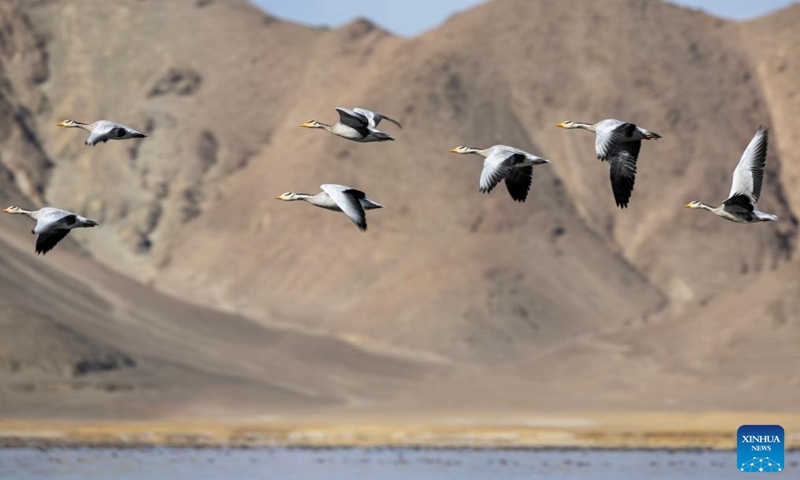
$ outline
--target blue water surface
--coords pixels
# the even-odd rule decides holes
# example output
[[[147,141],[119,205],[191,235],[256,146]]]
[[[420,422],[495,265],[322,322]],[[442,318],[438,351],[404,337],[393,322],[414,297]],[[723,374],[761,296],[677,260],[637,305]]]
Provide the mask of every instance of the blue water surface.
[[[288,449],[282,448],[230,449],[160,448],[138,449],[83,448],[77,449],[0,449],[0,479],[29,480],[49,479],[68,480],[222,480],[238,479],[325,480],[390,480],[403,479],[426,480],[460,479],[469,480],[553,479],[588,480],[653,479],[691,479],[706,480],[744,478],[736,469],[736,453],[712,451],[668,451],[560,450],[348,449]],[[783,478],[800,478],[800,452],[787,452]]]

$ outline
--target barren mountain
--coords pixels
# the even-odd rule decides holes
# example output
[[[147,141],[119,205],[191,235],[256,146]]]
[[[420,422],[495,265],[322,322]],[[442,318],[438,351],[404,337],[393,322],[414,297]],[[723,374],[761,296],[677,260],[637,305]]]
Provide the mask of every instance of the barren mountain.
[[[77,232],[44,259],[33,256],[28,219],[0,217],[5,254],[0,277],[0,398],[9,414],[134,416],[140,414],[264,413],[318,408],[363,410],[516,409],[763,409],[760,386],[774,389],[774,409],[796,407],[800,335],[796,211],[800,208],[797,112],[800,5],[747,23],[733,23],[656,0],[581,1],[495,0],[462,14],[418,38],[397,38],[363,19],[333,30],[304,27],[271,17],[243,0],[169,1],[39,0],[0,7],[0,200],[29,208],[51,204],[97,218],[103,228]],[[664,139],[643,144],[633,201],[625,211],[615,208],[606,166],[595,159],[592,134],[555,128],[560,120],[596,121],[603,118],[627,119],[663,135]],[[779,223],[740,226],[681,206],[691,200],[724,201],[735,164],[760,123],[772,127],[761,209],[779,215]],[[477,192],[482,159],[448,154],[455,145],[511,144],[552,160],[538,168],[527,203],[513,203],[501,186],[489,196]],[[336,105],[369,107],[403,121],[404,130],[385,125],[397,142],[361,145],[297,126],[308,119],[334,122]],[[345,217],[300,204],[281,204],[272,197],[286,191],[316,193],[321,183],[341,183],[361,189],[388,208],[368,212],[370,230],[363,235]],[[148,133],[148,139],[85,147],[84,132],[55,127],[64,118],[116,120]],[[737,352],[744,348],[765,353],[746,363]],[[67,403],[55,403],[54,391],[69,391]]]

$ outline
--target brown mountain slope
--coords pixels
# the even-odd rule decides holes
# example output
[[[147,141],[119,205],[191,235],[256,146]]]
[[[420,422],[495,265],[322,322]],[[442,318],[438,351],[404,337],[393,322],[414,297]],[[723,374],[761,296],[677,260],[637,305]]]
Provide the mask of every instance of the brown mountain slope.
[[[397,144],[360,146],[296,129],[290,122],[252,166],[230,182],[230,192],[208,212],[210,231],[199,236],[195,226],[183,236],[191,247],[173,254],[172,265],[158,281],[168,289],[194,278],[193,290],[215,281],[192,271],[197,267],[213,275],[231,265],[229,250],[239,245],[270,245],[265,251],[239,257],[244,264],[259,259],[249,276],[245,265],[232,265],[238,281],[219,292],[218,300],[257,317],[264,310],[251,299],[266,298],[271,306],[304,283],[284,285],[299,272],[311,279],[326,272],[324,280],[306,285],[301,304],[322,300],[328,309],[350,292],[364,294],[355,304],[362,309],[374,303],[379,311],[354,318],[352,307],[343,311],[344,330],[360,330],[370,323],[378,323],[369,336],[403,336],[377,317],[391,297],[414,299],[421,309],[408,308],[408,318],[434,313],[421,332],[416,324],[410,330],[429,339],[442,329],[451,337],[463,331],[463,322],[441,313],[472,302],[457,297],[446,278],[466,282],[463,293],[478,303],[459,312],[487,311],[490,301],[473,293],[492,290],[495,280],[485,272],[515,263],[534,281],[521,287],[528,305],[549,305],[536,314],[541,325],[563,327],[559,318],[588,319],[571,311],[569,298],[577,291],[586,306],[599,297],[637,309],[639,316],[661,303],[657,296],[628,295],[636,301],[609,300],[608,295],[627,295],[629,287],[601,278],[582,286],[573,266],[545,263],[556,256],[550,233],[560,227],[595,246],[591,256],[619,255],[639,268],[664,294],[678,303],[711,295],[723,288],[731,274],[764,269],[783,256],[780,229],[792,229],[792,224],[746,231],[726,222],[713,222],[678,208],[698,191],[725,198],[731,171],[756,125],[769,117],[766,109],[759,114],[751,105],[761,96],[756,83],[744,80],[747,58],[728,47],[718,20],[659,3],[620,2],[621,25],[637,25],[622,36],[612,36],[597,17],[603,12],[526,2],[496,2],[462,15],[437,31],[407,42],[387,41],[371,44],[357,83],[366,93],[353,96],[349,78],[331,74],[316,96],[308,86],[296,100],[292,120],[330,111],[329,102],[379,104],[387,112],[402,112],[407,126]],[[668,129],[664,141],[646,145],[634,206],[629,213],[608,208],[607,169],[592,158],[591,135],[553,129],[554,119],[617,116]],[[329,218],[352,247],[349,256],[342,245],[312,244],[318,230],[298,220],[297,206],[276,206],[265,192],[314,187],[325,180],[360,185],[390,207],[369,217],[377,227],[369,237],[356,236],[339,218]],[[536,150],[555,161],[551,168],[541,168],[531,207],[510,204],[500,194],[488,199],[475,194],[478,160],[449,157],[444,150],[457,143],[489,144],[498,141]],[[309,68],[328,72],[353,66],[348,57],[340,63],[329,52],[363,26],[355,24],[327,34],[331,38],[308,56]],[[221,233],[216,226],[233,212],[251,219],[246,230],[234,227]],[[380,294],[369,283],[386,277],[390,286],[407,277],[416,284]],[[630,313],[589,307],[600,324],[629,317]],[[537,37],[572,40],[555,57],[544,42],[514,40]],[[574,283],[559,294],[542,292],[560,271]],[[473,32],[483,23],[495,25],[501,35],[489,41]],[[622,55],[628,67],[611,61],[598,44]],[[730,263],[728,255],[696,255],[715,247],[741,260]],[[291,302],[286,309],[303,322],[302,305]],[[210,254],[200,247],[214,241],[226,247]],[[359,252],[379,248],[383,263]],[[772,198],[763,205],[790,217]],[[331,326],[337,319],[316,314],[316,322]],[[333,254],[342,260],[332,268],[321,260]],[[539,330],[530,336],[548,342],[554,338]],[[547,250],[534,251],[532,242],[551,243]],[[671,22],[658,36],[650,33],[662,22]],[[586,227],[610,240],[600,245]],[[470,235],[475,224],[490,235]],[[403,68],[378,69],[386,60]],[[587,258],[567,249],[563,258]],[[394,263],[410,270],[398,277]],[[302,214],[308,223],[317,221],[313,214]],[[427,294],[442,304],[425,304]],[[331,156],[345,157],[340,162],[326,161]],[[593,270],[605,276],[609,267]],[[730,92],[743,100],[730,102]]]
[[[43,49],[44,39],[34,29],[29,18],[19,9],[8,3],[3,3],[0,7],[0,25],[2,29],[0,36],[0,122],[4,126],[0,131],[0,193],[7,200],[18,199],[19,191],[34,199],[40,199],[52,164],[46,156],[36,132],[34,112],[43,108],[47,98],[35,87],[46,80],[49,74],[46,54]]]
[[[800,21],[800,4],[795,4],[780,12],[737,26],[744,39],[744,45],[751,56],[755,71],[763,90],[764,98],[771,114],[773,131],[781,141],[770,152],[785,160],[781,164],[781,176],[786,179],[787,185],[797,185],[800,180],[800,170],[795,160],[800,146],[800,121],[794,113],[800,110],[800,88],[797,84],[797,79],[800,74],[800,40],[796,34],[796,27]],[[797,190],[793,187],[785,190],[786,196],[795,211],[800,203]]]
[[[476,408],[619,408],[645,404],[666,408],[749,408],[758,394],[741,389],[769,377],[770,364],[757,362],[746,368],[728,360],[729,352],[759,324],[756,342],[789,365],[798,358],[791,346],[799,331],[795,306],[786,300],[795,284],[797,158],[790,115],[797,75],[791,65],[792,23],[778,16],[738,25],[654,0],[612,0],[605,2],[497,0],[456,16],[438,29],[411,39],[399,39],[362,20],[335,30],[313,29],[276,20],[244,2],[51,0],[2,10],[15,35],[1,61],[9,105],[27,121],[0,145],[0,163],[15,202],[35,199],[38,184],[47,202],[97,217],[104,227],[76,237],[96,261],[118,272],[113,275],[86,259],[99,272],[82,280],[114,298],[150,306],[133,321],[116,310],[106,318],[137,340],[129,349],[115,333],[76,317],[66,324],[84,336],[131,356],[174,366],[167,377],[193,392],[216,391],[222,369],[242,396],[272,388],[260,407],[287,405],[297,396],[305,406],[362,404],[409,409],[446,405]],[[779,224],[740,226],[680,207],[691,199],[719,203],[729,191],[731,171],[760,123],[773,126],[762,209],[780,215]],[[556,129],[560,120],[596,121],[607,116],[634,121],[665,136],[643,146],[631,208],[616,210],[608,183],[608,167],[595,159],[592,134]],[[554,163],[535,168],[534,189],[525,205],[512,202],[502,186],[488,196],[477,192],[480,159],[446,153],[459,143],[481,147],[502,142],[543,155]],[[397,143],[361,145],[296,126],[307,119],[335,120],[334,106],[372,107],[404,122],[403,131],[387,124]],[[272,197],[287,190],[315,193],[320,183],[342,183],[359,188],[388,208],[368,212],[370,231],[362,235],[346,218],[301,204],[281,204]],[[106,117],[145,130],[149,139],[86,147],[83,132],[56,128],[55,122],[70,117],[84,122]],[[22,249],[30,246],[21,219],[1,220]],[[206,319],[192,343],[183,338],[196,315]],[[275,330],[293,340],[275,345],[267,340]],[[669,385],[682,386],[664,404],[663,393]],[[779,409],[797,400],[784,391]],[[216,396],[210,393],[202,408],[214,408]],[[46,258],[70,257],[67,248]],[[200,305],[191,308],[162,294]]]
[[[250,415],[268,410],[274,412],[333,405],[342,407],[383,398],[388,391],[402,392],[405,384],[420,382],[447,367],[442,364],[366,351],[339,340],[256,325],[242,318],[195,307],[158,294],[81,257],[62,251],[59,256],[49,255],[47,265],[30,251],[30,238],[0,233],[0,245],[5,254],[0,261],[0,367],[0,402],[5,416],[71,416],[128,417],[189,416],[197,414]]]

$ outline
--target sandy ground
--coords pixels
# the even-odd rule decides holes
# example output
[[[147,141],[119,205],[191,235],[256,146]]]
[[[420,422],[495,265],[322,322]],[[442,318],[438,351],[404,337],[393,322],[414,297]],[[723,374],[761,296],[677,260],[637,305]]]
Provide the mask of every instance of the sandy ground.
[[[741,424],[780,424],[786,429],[786,448],[800,449],[800,414],[734,413],[688,414],[664,413],[590,413],[578,415],[534,416],[513,418],[486,417],[445,417],[434,419],[410,418],[342,418],[338,420],[307,418],[301,420],[288,418],[253,421],[181,421],[108,423],[88,422],[17,420],[0,421],[0,445],[5,446],[194,446],[216,446],[359,447],[542,448],[681,448],[735,449],[736,431]]]

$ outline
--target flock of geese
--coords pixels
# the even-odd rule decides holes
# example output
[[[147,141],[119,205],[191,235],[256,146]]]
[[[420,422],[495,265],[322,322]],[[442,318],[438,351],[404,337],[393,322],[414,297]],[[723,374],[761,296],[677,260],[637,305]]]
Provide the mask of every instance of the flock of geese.
[[[606,119],[594,124],[571,121],[558,122],[557,127],[568,129],[584,129],[595,133],[595,152],[598,159],[609,163],[611,185],[616,204],[620,208],[627,207],[633,190],[642,140],[660,139],[660,135],[631,123],[613,119]],[[778,220],[778,216],[758,210],[757,204],[761,191],[768,141],[768,129],[762,126],[758,130],[744,152],[734,172],[731,190],[727,199],[719,207],[712,207],[696,200],[686,204],[686,208],[705,209],[724,219],[739,223],[752,223]],[[532,182],[533,166],[551,163],[549,160],[519,149],[504,145],[494,145],[483,150],[460,145],[450,151],[459,154],[475,154],[484,157],[483,168],[479,182],[480,192],[489,193],[503,180],[513,201],[526,201]],[[367,230],[366,210],[382,208],[382,205],[367,198],[364,192],[344,185],[324,184],[316,195],[290,192],[283,193],[275,198],[285,201],[304,201],[321,208],[345,213],[362,232]],[[35,246],[36,253],[44,255],[55,247],[73,229],[99,226],[98,222],[72,212],[50,207],[31,211],[10,205],[1,212],[25,215],[37,221],[32,233],[38,235]],[[390,135],[377,129],[383,119],[402,128],[400,123],[385,115],[362,108],[336,108],[340,120],[332,125],[312,120],[302,123],[301,127],[325,130],[334,135],[356,142],[376,142],[395,141]],[[62,127],[82,129],[90,133],[84,144],[92,146],[112,140],[146,138],[145,134],[125,125],[105,120],[87,124],[68,119],[57,124]]]

